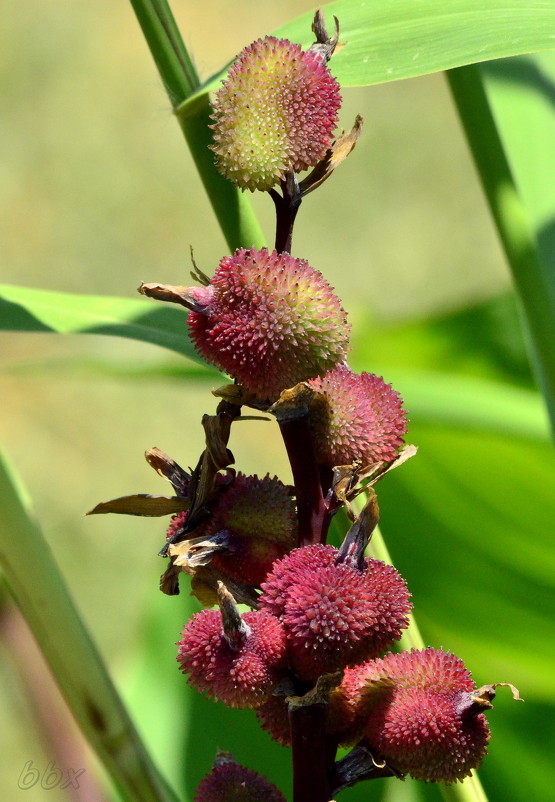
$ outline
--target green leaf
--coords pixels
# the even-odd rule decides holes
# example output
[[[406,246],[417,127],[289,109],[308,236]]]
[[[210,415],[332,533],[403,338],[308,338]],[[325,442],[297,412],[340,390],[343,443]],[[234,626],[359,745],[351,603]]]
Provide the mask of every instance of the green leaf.
[[[555,93],[555,52],[503,61],[483,66],[480,71],[486,92],[514,181],[532,229],[537,257],[538,273],[522,270],[522,275],[515,275],[537,353],[548,403],[555,422],[555,353],[553,332],[555,325],[555,190],[552,178],[555,167],[555,111],[553,100]]]
[[[105,666],[73,603],[50,549],[28,509],[28,496],[10,467],[0,456],[0,496],[2,500],[2,515],[0,519],[0,565],[11,593],[22,611],[47,661],[74,716],[112,778],[129,802],[178,802],[153,764],[111,681]]]
[[[532,388],[534,384],[523,334],[516,293],[511,292],[474,305],[422,320],[385,325],[366,314],[351,317],[353,327],[352,350],[349,360],[358,370],[383,370],[387,382],[393,379],[392,370],[447,371],[477,378],[493,379]]]
[[[186,316],[181,310],[156,305],[140,300],[103,296],[77,295],[23,287],[0,285],[0,330],[14,331],[102,334],[129,338],[154,344],[173,350],[206,367],[194,349],[187,335]]]
[[[500,690],[493,711],[488,716],[493,732],[490,752],[480,773],[490,798],[524,802],[530,798],[530,788],[518,781],[514,749],[518,743],[518,763],[535,762],[536,750],[543,751],[535,734],[544,730],[555,703],[552,669],[555,653],[554,641],[549,638],[555,585],[555,558],[552,546],[553,521],[555,517],[555,465],[550,445],[510,433],[492,432],[422,420],[413,415],[410,438],[420,446],[418,455],[382,481],[378,488],[384,534],[395,563],[406,578],[412,593],[417,617],[427,645],[442,646],[456,652],[471,669],[477,685],[494,681],[509,681],[517,685],[527,705],[517,705]],[[555,780],[553,766],[544,761],[534,787],[551,787]],[[509,768],[515,781],[507,794],[496,792],[497,775],[503,777]],[[528,705],[535,707],[536,714],[528,716]]]
[[[512,435],[545,442],[549,442],[549,422],[541,396],[536,392],[522,389],[506,384],[437,372],[413,372],[391,371],[394,386],[402,395],[411,420],[463,426],[470,431],[484,431],[488,433],[500,433],[506,436]],[[411,440],[414,439],[411,428]]]
[[[418,76],[472,63],[555,48],[555,5],[549,0],[531,0],[525,3],[520,0],[416,0],[339,0],[322,7],[329,27],[333,26],[332,14],[338,17],[341,29],[340,41],[346,45],[336,52],[329,66],[343,86],[369,85]],[[311,28],[313,12],[303,15],[278,29],[275,34],[307,46],[314,41]],[[222,71],[201,88],[203,92],[217,88],[226,71]]]
[[[530,337],[531,351],[539,382],[545,397],[553,425],[555,428],[555,341],[553,337],[553,328],[555,320],[555,259],[550,255],[545,262],[536,242],[535,227],[515,180],[484,88],[480,70],[474,65],[449,72],[449,82],[496,226],[507,257],[524,310]]]

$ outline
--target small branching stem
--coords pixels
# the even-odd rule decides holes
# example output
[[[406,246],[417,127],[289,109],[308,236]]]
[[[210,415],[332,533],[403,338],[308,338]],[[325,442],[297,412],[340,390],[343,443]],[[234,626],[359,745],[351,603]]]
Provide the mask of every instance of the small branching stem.
[[[276,227],[275,248],[278,253],[286,252],[291,253],[293,229],[296,216],[302,201],[302,195],[295,175],[292,171],[281,183],[282,195],[274,189],[269,190],[269,194],[273,199],[276,211]]]

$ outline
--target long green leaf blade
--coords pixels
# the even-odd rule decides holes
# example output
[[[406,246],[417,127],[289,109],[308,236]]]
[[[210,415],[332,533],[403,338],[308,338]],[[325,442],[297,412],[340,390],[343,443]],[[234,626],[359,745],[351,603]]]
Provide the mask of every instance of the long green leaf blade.
[[[549,0],[487,0],[382,0],[338,0],[322,7],[331,28],[333,15],[338,17],[341,28],[341,40],[346,45],[336,52],[329,66],[343,86],[363,86],[414,77],[468,64],[520,54],[555,48],[555,5]],[[311,31],[312,13],[303,15],[278,29],[275,34],[307,46],[314,40]],[[214,90],[225,75],[225,69],[206,84],[201,91]]]
[[[5,460],[0,456],[0,496],[2,500],[2,514],[0,518],[0,564],[11,592],[26,618],[78,723],[128,802],[177,802],[177,798],[158,773],[136,731],[113,685],[100,656],[74,605],[52,554],[38,526],[27,509],[27,495]]]
[[[479,68],[472,65],[448,73],[449,83],[499,235],[505,251],[525,313],[531,340],[533,359],[552,422],[555,428],[555,338],[553,334],[555,323],[555,264],[545,263],[539,251],[533,225],[515,182],[484,88]]]
[[[193,347],[187,335],[184,311],[176,308],[152,304],[147,301],[105,296],[81,295],[14,286],[0,285],[0,330],[14,331],[100,334],[124,337],[154,344],[173,350],[205,366]]]

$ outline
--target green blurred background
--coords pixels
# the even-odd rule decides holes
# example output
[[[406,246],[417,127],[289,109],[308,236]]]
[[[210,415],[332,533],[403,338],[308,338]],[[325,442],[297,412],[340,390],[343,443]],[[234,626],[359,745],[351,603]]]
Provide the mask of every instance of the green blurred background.
[[[362,137],[351,157],[321,190],[307,198],[298,217],[293,249],[329,278],[351,315],[354,367],[381,373],[403,391],[413,423],[410,440],[420,445],[420,456],[382,484],[382,527],[397,563],[407,576],[428,643],[455,650],[473,669],[478,684],[499,680],[520,683],[527,707],[500,699],[491,718],[494,737],[483,775],[492,799],[531,799],[545,781],[541,749],[553,704],[548,653],[536,654],[548,619],[554,560],[548,549],[554,506],[546,492],[554,480],[542,405],[535,395],[508,272],[442,75],[345,92],[340,125],[348,128],[358,112],[366,119]],[[208,769],[216,746],[232,750],[283,787],[288,753],[253,733],[252,714],[232,712],[189,696],[174,664],[174,641],[195,603],[185,596],[166,598],[156,589],[163,564],[157,556],[165,524],[147,519],[82,517],[97,501],[132,492],[165,493],[166,487],[143,460],[144,449],[157,445],[185,466],[195,463],[204,443],[199,418],[216,407],[210,392],[218,378],[186,377],[186,362],[153,346],[110,338],[1,333],[0,438],[31,491],[36,512],[79,607],[141,727],[173,783],[189,790]],[[95,0],[6,3],[1,11],[0,52],[3,107],[0,131],[0,282],[64,291],[135,297],[140,281],[187,283],[190,244],[200,267],[210,274],[227,250],[129,4]],[[307,2],[175,2],[171,5],[201,77],[208,78],[245,45],[313,6]],[[37,725],[8,647],[2,647],[0,707],[1,798],[44,799],[42,789],[18,790],[17,779],[27,760],[43,768],[53,756]],[[290,475],[274,423],[251,423],[234,432],[231,446],[241,471]],[[389,782],[345,792],[341,799],[420,800],[421,786]],[[523,731],[528,751],[537,761],[527,793],[518,790]],[[253,198],[269,241],[273,235],[273,205],[268,197]],[[469,423],[480,398],[490,423]],[[184,750],[175,748],[187,723],[193,726]],[[51,802],[68,798],[58,789],[48,792]],[[511,409],[523,424],[512,426]]]

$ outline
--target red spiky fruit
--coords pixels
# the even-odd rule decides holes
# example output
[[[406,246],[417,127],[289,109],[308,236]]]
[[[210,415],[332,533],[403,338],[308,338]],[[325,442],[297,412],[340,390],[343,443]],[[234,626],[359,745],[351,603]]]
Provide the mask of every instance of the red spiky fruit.
[[[263,776],[237,763],[229,756],[220,754],[216,760],[213,768],[200,783],[196,790],[193,802],[286,802],[285,798],[278,789]]]
[[[202,357],[230,375],[249,392],[261,401],[275,401],[283,390],[328,371],[343,359],[348,348],[349,328],[343,308],[325,278],[304,260],[296,259],[285,253],[238,249],[233,256],[223,258],[208,286],[190,289],[190,294],[200,311],[189,311],[188,323],[191,339]]]
[[[213,146],[219,171],[241,188],[252,190],[269,190],[283,179],[288,171],[301,171],[315,165],[324,155],[331,144],[341,100],[338,85],[318,52],[302,50],[300,46],[283,39],[268,36],[252,43],[240,53],[213,101]]]
[[[188,683],[209,697],[224,702],[228,707],[247,708],[256,708],[268,698],[281,675],[285,659],[286,642],[282,625],[275,617],[264,611],[247,612],[241,618],[240,624],[232,635],[224,633],[221,611],[202,610],[189,620],[178,643],[178,661],[183,672],[189,674]]]
[[[366,465],[381,462],[390,463],[396,456],[401,446],[407,429],[407,419],[400,395],[380,377],[364,372],[358,375],[342,364],[320,377],[310,380],[309,384],[318,394],[311,404],[310,419],[319,464],[331,467],[350,464],[359,459]]]
[[[347,671],[342,687],[364,720],[364,732],[372,746],[398,771],[421,780],[451,783],[468,776],[473,768],[478,768],[485,754],[490,735],[489,727],[483,713],[484,703],[475,695],[476,689],[469,672],[459,658],[440,649],[429,649],[392,654]]]
[[[275,560],[283,556],[294,547],[298,528],[295,503],[292,497],[292,490],[283,484],[278,478],[249,476],[238,473],[233,482],[221,492],[211,512],[212,516],[208,524],[208,534],[226,532],[228,548],[215,554],[211,563],[230,577],[259,587]]]
[[[302,679],[313,680],[322,674],[341,669],[378,655],[400,637],[402,629],[408,625],[407,616],[411,609],[410,598],[405,582],[393,567],[376,560],[365,560],[362,571],[338,559],[339,553],[333,546],[317,544],[297,549],[275,563],[262,586],[263,593],[259,600],[260,608],[267,610],[280,619],[285,629],[289,649],[291,665]]]

